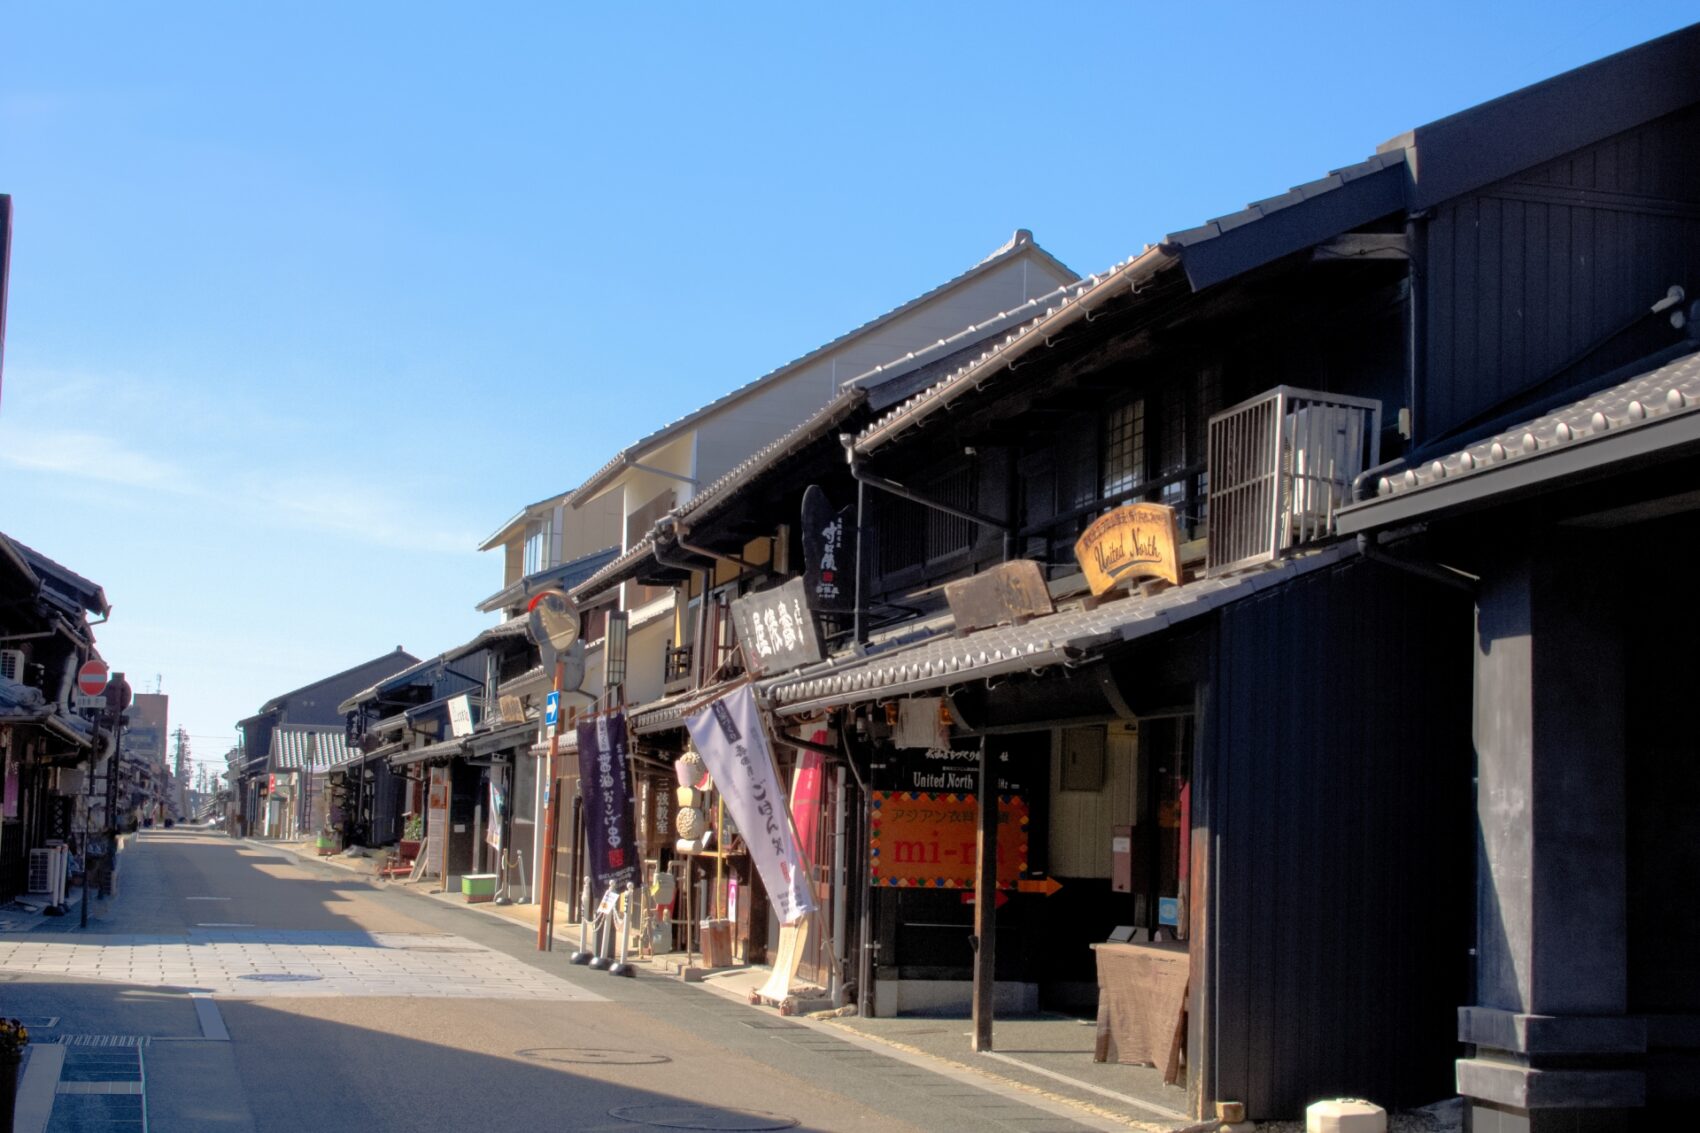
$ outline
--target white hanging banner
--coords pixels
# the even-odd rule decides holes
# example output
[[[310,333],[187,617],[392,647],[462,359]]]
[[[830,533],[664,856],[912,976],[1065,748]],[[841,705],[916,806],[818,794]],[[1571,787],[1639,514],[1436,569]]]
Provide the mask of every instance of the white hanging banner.
[[[804,863],[797,844],[790,817],[758,715],[753,689],[746,684],[686,718],[686,726],[737,828],[745,840],[781,925],[794,924],[816,908]]]

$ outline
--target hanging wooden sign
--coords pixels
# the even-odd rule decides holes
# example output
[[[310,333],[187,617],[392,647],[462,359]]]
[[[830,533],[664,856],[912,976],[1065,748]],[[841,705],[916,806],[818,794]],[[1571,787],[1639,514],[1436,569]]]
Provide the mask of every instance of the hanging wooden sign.
[[[743,648],[747,666],[753,675],[774,675],[820,661],[823,656],[813,617],[807,606],[805,580],[799,576],[776,588],[743,596],[733,601],[731,606],[740,644]]]
[[[853,611],[854,606],[855,524],[851,509],[834,510],[824,491],[817,485],[810,485],[804,492],[801,511],[807,605],[817,613],[840,613]]]
[[[1008,623],[1020,625],[1032,617],[1051,614],[1054,609],[1041,566],[1032,560],[1013,560],[990,568],[971,577],[946,584],[944,590],[957,630],[961,632]]]
[[[1179,585],[1180,567],[1177,551],[1177,531],[1174,510],[1166,505],[1142,503],[1120,507],[1094,521],[1081,536],[1075,546],[1076,557],[1085,574],[1093,594],[1099,596],[1126,579],[1155,576]]]

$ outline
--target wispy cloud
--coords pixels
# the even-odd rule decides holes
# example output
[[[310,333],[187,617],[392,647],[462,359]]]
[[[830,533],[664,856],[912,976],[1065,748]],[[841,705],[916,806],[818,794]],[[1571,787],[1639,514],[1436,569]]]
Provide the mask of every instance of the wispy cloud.
[[[151,490],[191,493],[198,491],[186,470],[175,462],[149,454],[118,439],[94,431],[74,429],[12,427],[0,431],[0,463],[32,471],[64,475]]]
[[[466,554],[477,542],[477,532],[432,508],[428,500],[399,493],[386,483],[364,478],[351,470],[301,475],[300,470],[274,466],[261,473],[251,469],[235,476],[201,473],[173,459],[145,451],[111,435],[85,429],[33,428],[12,422],[0,431],[0,466],[31,473],[190,499],[258,526],[333,535],[386,548],[436,554]]]
[[[477,535],[469,529],[455,531],[441,515],[432,515],[427,501],[403,497],[386,484],[361,481],[349,475],[318,475],[311,477],[286,477],[256,491],[253,496],[270,512],[295,527],[339,534],[392,548],[432,553],[467,554],[477,543]]]

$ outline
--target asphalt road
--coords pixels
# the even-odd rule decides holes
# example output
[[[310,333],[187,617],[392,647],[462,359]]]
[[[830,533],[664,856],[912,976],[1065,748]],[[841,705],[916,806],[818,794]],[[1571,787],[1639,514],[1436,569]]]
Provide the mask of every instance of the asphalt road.
[[[935,1072],[838,1036],[830,1027],[804,1026],[656,975],[625,981],[567,964],[565,953],[539,954],[524,927],[365,882],[343,871],[208,831],[146,833],[121,858],[120,890],[84,931],[0,939],[0,1013],[59,1018],[37,1038],[141,1051],[141,1087],[75,1085],[59,1084],[48,1133],[230,1130],[410,1133],[432,1130],[550,1130],[735,1129],[1064,1131],[1105,1127],[1102,1123],[989,1090],[970,1076]],[[89,1065],[120,1067],[125,1057],[100,1055]],[[145,1126],[135,1121],[137,1094],[145,1106]]]

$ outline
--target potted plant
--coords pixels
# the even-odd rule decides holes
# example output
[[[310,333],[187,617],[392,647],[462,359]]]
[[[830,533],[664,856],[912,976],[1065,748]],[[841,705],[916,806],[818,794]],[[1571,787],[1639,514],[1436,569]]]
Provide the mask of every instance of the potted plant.
[[[423,815],[415,813],[408,816],[398,850],[399,858],[410,861],[416,859],[420,851],[425,835],[425,819]]]
[[[0,1133],[12,1133],[19,1073],[25,1050],[29,1042],[29,1030],[16,1018],[0,1018]]]
[[[316,843],[317,852],[319,856],[330,856],[340,851],[340,835],[333,830],[327,828],[321,830],[317,836]]]

